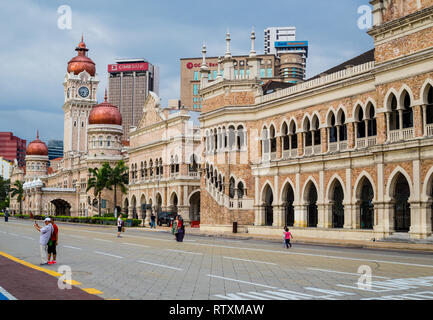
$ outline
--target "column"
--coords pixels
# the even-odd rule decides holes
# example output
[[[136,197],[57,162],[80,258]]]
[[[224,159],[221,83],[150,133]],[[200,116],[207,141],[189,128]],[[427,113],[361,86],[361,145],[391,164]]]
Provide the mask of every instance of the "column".
[[[265,223],[265,210],[264,205],[256,205],[254,206],[255,214],[255,221],[254,225],[257,226],[263,226]]]
[[[297,136],[298,140],[298,156],[303,156],[304,154],[304,132],[298,132]]]
[[[324,153],[328,152],[328,144],[329,128],[327,127],[323,128],[322,127],[321,132],[322,148],[322,153]]]
[[[424,136],[427,136],[427,107],[426,105],[422,105],[422,119],[423,127],[423,131],[422,131]]]
[[[424,133],[423,116],[422,105],[412,106],[413,111],[414,129],[414,137],[422,137]]]
[[[279,133],[277,136],[276,134],[276,142],[277,146],[276,147],[276,159],[280,159],[282,158],[282,154],[283,144],[282,137]]]
[[[307,205],[305,204],[294,204],[294,208],[295,218],[294,225],[295,227],[306,228],[308,224],[307,215]]]
[[[388,112],[385,113],[386,117],[386,136],[384,142],[387,141],[389,141],[390,123],[390,113]],[[379,140],[378,143],[381,143]],[[379,121],[378,122],[379,124]]]
[[[347,128],[347,135],[348,149],[353,149],[355,146],[356,137],[356,133],[354,130],[354,123],[352,122],[350,122],[346,124]]]
[[[360,229],[361,224],[360,223],[360,206],[361,202],[359,200],[352,204],[351,208],[352,214],[352,229]]]
[[[409,201],[410,205],[410,210],[411,210],[410,214],[411,224],[409,233],[411,238],[416,239],[423,239],[427,237],[431,232],[431,202]]]
[[[332,213],[333,201],[326,201],[326,202],[322,204],[323,208],[323,222],[321,227],[324,228],[332,228]]]
[[[401,109],[398,110],[399,118],[399,130],[402,130],[403,128],[403,110]],[[401,136],[400,137],[401,139]]]
[[[285,225],[285,211],[283,206],[279,205],[275,205],[274,207],[273,205],[273,227],[284,227]]]
[[[128,209],[128,219],[132,219],[133,217],[133,212],[134,208],[133,206],[129,206]]]

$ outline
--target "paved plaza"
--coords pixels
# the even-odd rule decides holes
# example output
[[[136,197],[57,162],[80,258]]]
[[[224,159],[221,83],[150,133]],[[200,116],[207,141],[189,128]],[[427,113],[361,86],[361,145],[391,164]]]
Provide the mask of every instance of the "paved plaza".
[[[433,300],[433,253],[388,250],[336,247],[321,245],[310,245],[294,242],[293,248],[285,249],[280,242],[252,239],[228,239],[187,234],[183,243],[177,243],[167,230],[127,229],[122,238],[117,238],[115,227],[64,224],[59,223],[59,240],[57,265],[44,268],[55,275],[61,266],[69,266],[72,271],[73,288],[92,289],[96,296],[106,299],[183,300],[326,300],[396,299],[403,300]],[[0,221],[0,268],[5,268],[9,256],[21,262],[13,271],[22,274],[23,263],[39,266],[39,233],[33,228],[32,221],[10,219],[8,223]],[[6,278],[0,276],[0,286],[10,295],[19,299],[21,287],[14,288]],[[361,266],[365,269],[371,268],[371,286],[366,286],[358,271]],[[32,276],[25,279],[28,287],[40,277]],[[57,282],[56,276],[49,276]],[[45,273],[38,271],[46,277]]]

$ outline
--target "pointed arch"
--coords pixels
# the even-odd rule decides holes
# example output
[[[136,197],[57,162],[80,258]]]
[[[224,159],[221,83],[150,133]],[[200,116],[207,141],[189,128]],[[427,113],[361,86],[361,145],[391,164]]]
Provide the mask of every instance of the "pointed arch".
[[[403,175],[406,179],[408,183],[411,197],[413,197],[414,193],[413,192],[413,186],[412,181],[409,174],[400,166],[397,166],[392,172],[389,177],[387,181],[386,188],[385,197],[386,197],[385,201],[390,201],[394,196],[395,191],[395,187],[397,180],[399,174]]]
[[[397,100],[398,103],[398,99],[399,95],[397,91],[393,88],[390,88],[386,94],[384,100],[384,106],[386,110],[386,111],[390,112],[392,111],[391,107],[391,103],[394,96]]]
[[[344,198],[344,200],[348,200],[346,198],[345,185],[342,178],[337,174],[334,174],[329,181],[326,191],[325,198],[328,201],[332,201],[334,197],[334,189],[337,181],[339,182],[343,190]]]
[[[307,192],[310,190],[306,188],[310,186],[310,184],[313,184],[317,191],[318,193],[319,189],[319,186],[317,182],[314,177],[310,176],[311,177],[308,177],[303,186],[302,192],[301,195],[301,199],[303,202],[307,202],[308,200],[308,196]]]
[[[427,78],[423,84],[420,90],[420,98],[421,104],[429,104],[428,97],[429,89],[432,88],[433,88],[433,79]]]
[[[295,196],[295,201],[297,200],[296,197],[297,193],[296,190],[296,186],[290,178],[285,178],[287,179],[283,182],[282,187],[280,193],[279,200],[280,198],[280,204],[284,203],[286,194],[287,188],[291,187],[293,189]]]
[[[359,175],[356,180],[354,184],[353,193],[353,202],[357,202],[361,199],[361,195],[362,189],[363,184],[366,180],[369,181],[373,189],[374,197],[376,200],[377,196],[376,186],[373,179],[369,173],[367,171],[363,170]]]

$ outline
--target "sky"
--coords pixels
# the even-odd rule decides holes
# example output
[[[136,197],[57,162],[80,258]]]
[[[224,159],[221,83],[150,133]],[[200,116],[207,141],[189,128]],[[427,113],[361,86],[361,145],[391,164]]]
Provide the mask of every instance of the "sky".
[[[357,24],[359,18],[358,7],[369,4],[367,0],[247,0],[220,0],[216,1],[194,0],[125,0],[121,1],[79,0],[70,1],[40,0],[3,0],[0,5],[0,37],[2,43],[0,49],[1,72],[0,81],[0,131],[10,131],[29,142],[35,139],[37,129],[42,140],[63,139],[63,109],[64,96],[63,81],[69,60],[76,55],[75,48],[84,33],[84,41],[89,49],[88,55],[96,64],[97,73],[100,79],[98,101],[103,101],[104,91],[108,83],[107,65],[119,58],[144,58],[160,68],[160,96],[164,106],[169,99],[180,99],[180,58],[201,57],[202,44],[206,43],[208,56],[219,56],[225,53],[225,35],[228,28],[231,34],[231,51],[233,55],[249,54],[250,48],[250,34],[253,26],[256,33],[256,52],[263,53],[263,29],[274,26],[293,26],[297,27],[296,40],[309,40],[309,57],[307,61],[307,78],[315,75],[373,48],[373,40]],[[63,4],[71,7],[71,29],[61,29],[58,25],[59,15],[58,10]]]

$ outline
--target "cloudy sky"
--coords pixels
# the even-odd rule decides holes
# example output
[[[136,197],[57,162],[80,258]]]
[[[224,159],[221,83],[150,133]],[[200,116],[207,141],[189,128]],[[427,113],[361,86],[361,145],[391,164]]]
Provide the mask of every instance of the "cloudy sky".
[[[0,56],[2,72],[0,79],[0,131],[11,131],[17,136],[32,141],[38,128],[41,140],[63,139],[63,79],[66,73],[67,62],[77,54],[74,50],[84,32],[84,42],[90,50],[89,55],[96,64],[98,74],[101,80],[98,99],[103,100],[104,89],[107,85],[107,65],[117,58],[143,57],[160,67],[160,95],[164,104],[170,99],[179,98],[180,76],[180,58],[201,56],[201,45],[206,42],[209,56],[223,55],[225,51],[225,34],[228,27],[231,33],[231,49],[233,55],[248,54],[250,47],[250,33],[253,25],[257,34],[256,51],[263,53],[263,29],[272,26],[295,26],[297,30],[297,40],[308,40],[310,45],[307,63],[307,77],[312,76],[372,48],[374,43],[367,34],[357,26],[359,6],[368,4],[368,0],[247,0],[220,0],[216,1],[194,0],[125,0],[121,1],[79,0],[70,1],[40,0],[15,0],[0,2],[0,29],[1,43]],[[58,8],[62,5],[70,5],[72,12],[72,30],[63,30],[58,28]]]

